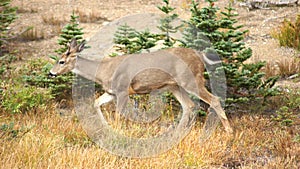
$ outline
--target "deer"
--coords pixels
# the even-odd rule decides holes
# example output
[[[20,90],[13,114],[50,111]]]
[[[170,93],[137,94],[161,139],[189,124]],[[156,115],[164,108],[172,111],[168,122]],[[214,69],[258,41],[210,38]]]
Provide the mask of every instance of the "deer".
[[[74,73],[101,85],[104,93],[95,100],[94,106],[98,108],[107,103],[111,102],[116,99],[119,93],[125,93],[129,95],[138,94],[146,94],[152,91],[162,89],[168,89],[176,98],[184,109],[194,110],[195,106],[194,102],[189,97],[189,91],[186,91],[186,88],[191,88],[190,84],[189,79],[185,79],[183,83],[178,83],[174,77],[165,71],[153,68],[147,68],[133,75],[130,75],[128,69],[133,66],[132,62],[136,59],[140,58],[145,59],[150,58],[149,61],[159,57],[168,56],[168,59],[163,61],[163,65],[167,66],[175,72],[179,72],[177,76],[186,76],[180,73],[185,71],[178,68],[179,62],[184,63],[193,75],[196,86],[192,86],[198,89],[193,94],[206,103],[213,109],[214,109],[224,127],[226,132],[231,133],[233,132],[228,119],[221,105],[220,98],[209,92],[205,86],[205,79],[204,75],[205,67],[203,58],[204,54],[189,48],[178,47],[159,50],[155,52],[123,55],[115,57],[107,57],[97,61],[81,57],[80,54],[85,47],[86,41],[83,41],[78,45],[76,39],[72,39],[68,46],[67,51],[62,55],[49,72],[49,76],[54,77],[70,72]],[[127,86],[125,83],[124,78],[131,80]]]

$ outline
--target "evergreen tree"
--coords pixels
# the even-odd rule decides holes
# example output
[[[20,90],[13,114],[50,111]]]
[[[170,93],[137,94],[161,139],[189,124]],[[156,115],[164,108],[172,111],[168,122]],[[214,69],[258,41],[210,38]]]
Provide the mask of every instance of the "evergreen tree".
[[[114,35],[114,44],[118,44],[123,46],[118,46],[117,50],[123,52],[121,53],[128,54],[139,53],[144,49],[148,49],[155,46],[159,35],[155,34],[149,32],[149,30],[141,31],[140,32],[131,27],[126,24],[120,26]]]
[[[121,46],[117,46],[117,50],[120,51],[125,54],[139,53],[140,52],[144,49],[148,49],[155,46],[157,41],[162,40],[165,42],[163,44],[167,47],[171,47],[178,41],[170,36],[170,33],[175,33],[184,25],[174,26],[173,27],[172,22],[176,20],[178,18],[178,14],[172,12],[176,9],[172,7],[171,7],[169,3],[169,0],[164,0],[162,1],[166,4],[163,6],[158,6],[158,10],[159,8],[166,16],[160,20],[160,25],[157,27],[164,33],[162,34],[155,34],[148,31],[150,30],[138,31],[133,28],[132,28],[126,24],[122,25],[119,27],[114,35],[114,43],[119,45]]]
[[[172,22],[178,19],[178,14],[174,13],[172,15],[172,12],[176,9],[169,5],[169,0],[164,0],[162,1],[166,4],[163,6],[158,6],[158,9],[167,15],[164,18],[160,19],[160,25],[157,27],[164,33],[161,38],[164,39],[164,45],[168,47],[172,47],[176,42],[176,39],[172,39],[174,38],[170,37],[170,33],[175,33],[179,30],[178,29],[182,27],[184,25],[174,26],[173,27]]]
[[[244,36],[247,31],[241,31],[242,25],[235,26],[237,22],[235,18],[238,14],[233,13],[234,10],[229,2],[229,7],[226,7],[224,12],[221,12],[221,18],[217,17],[218,8],[213,5],[216,0],[205,0],[209,3],[208,7],[198,8],[198,3],[192,2],[191,11],[192,15],[187,25],[189,25],[184,34],[184,38],[186,46],[209,53],[216,52],[223,62],[222,68],[224,69],[226,77],[229,97],[228,101],[248,100],[249,97],[256,97],[261,96],[265,97],[273,93],[274,91],[270,89],[278,78],[274,77],[263,81],[264,74],[260,70],[266,64],[262,62],[246,64],[245,61],[252,56],[252,52],[251,48],[247,48],[243,42]]]
[[[137,31],[126,24],[120,26],[114,35],[114,43],[117,44],[121,45],[123,46],[118,46],[117,50],[125,54],[128,54],[133,52],[132,48],[134,48],[131,40],[136,37],[137,37]]]
[[[62,46],[61,48],[55,51],[56,53],[60,54],[64,53],[67,49],[67,44],[74,38],[76,38],[77,42],[77,43],[81,43],[82,39],[83,41],[83,36],[81,35],[85,34],[82,32],[83,28],[79,28],[78,20],[79,16],[75,15],[74,10],[71,16],[70,23],[65,26],[62,30],[62,32],[58,40],[58,44]]]

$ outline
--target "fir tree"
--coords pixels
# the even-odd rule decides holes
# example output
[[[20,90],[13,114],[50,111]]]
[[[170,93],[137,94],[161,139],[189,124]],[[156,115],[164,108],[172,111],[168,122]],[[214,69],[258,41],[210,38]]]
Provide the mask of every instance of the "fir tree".
[[[170,37],[170,33],[175,33],[179,30],[178,29],[182,27],[183,25],[176,26],[174,27],[171,23],[177,19],[178,19],[178,14],[174,13],[172,15],[172,12],[176,9],[169,5],[169,0],[164,0],[162,1],[166,4],[163,6],[158,6],[158,9],[167,15],[164,18],[160,19],[160,24],[158,27],[164,34],[163,33],[162,37],[164,41],[164,45],[168,47],[172,47],[176,42],[176,39],[174,39]]]
[[[83,28],[79,28],[78,20],[79,16],[75,15],[74,10],[71,16],[70,23],[65,26],[62,30],[62,32],[58,40],[58,44],[63,47],[55,51],[56,53],[60,54],[64,53],[67,49],[67,44],[74,38],[76,38],[77,42],[77,43],[81,43],[82,39],[83,41],[83,36],[81,35],[85,34],[82,32]]]
[[[119,27],[114,35],[114,44],[118,44],[123,46],[118,46],[117,50],[120,51],[125,54],[139,53],[144,49],[148,49],[155,46],[159,35],[155,34],[149,32],[149,30],[141,31],[140,32],[131,27],[126,24]]]
[[[120,51],[125,54],[128,54],[133,52],[132,49],[133,47],[132,42],[131,40],[136,37],[137,37],[137,31],[126,24],[120,26],[114,35],[114,42],[115,44],[124,45],[122,46],[118,46],[117,50]]]
[[[246,100],[250,97],[267,96],[274,92],[270,89],[274,84],[277,78],[275,77],[268,79],[264,82],[263,80],[264,74],[260,70],[266,64],[262,62],[246,64],[245,61],[252,56],[252,52],[251,48],[247,48],[243,42],[244,36],[247,31],[241,31],[242,25],[234,26],[238,23],[235,18],[238,14],[233,13],[234,10],[230,4],[226,7],[224,12],[221,12],[221,19],[217,17],[218,8],[213,5],[216,0],[206,0],[209,4],[209,6],[198,9],[198,3],[192,2],[191,11],[192,15],[188,23],[189,26],[184,33],[184,38],[186,46],[209,53],[212,51],[216,52],[220,57],[223,63],[223,68],[226,75],[229,99],[231,101]]]

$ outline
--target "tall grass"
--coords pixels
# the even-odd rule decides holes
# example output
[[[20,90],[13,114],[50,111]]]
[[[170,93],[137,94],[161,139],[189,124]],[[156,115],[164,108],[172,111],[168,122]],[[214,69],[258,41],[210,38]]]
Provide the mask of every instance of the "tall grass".
[[[257,114],[249,115],[243,115],[231,118],[231,122],[235,129],[235,134],[231,135],[227,135],[222,128],[218,128],[211,138],[207,141],[203,143],[199,143],[200,132],[202,125],[198,122],[188,136],[178,145],[168,152],[160,155],[155,158],[141,159],[132,159],[115,156],[105,151],[94,144],[89,139],[74,116],[69,118],[62,117],[53,110],[49,110],[46,112],[21,114],[13,115],[5,113],[0,114],[0,125],[12,122],[13,120],[15,130],[25,127],[31,129],[23,134],[16,137],[12,137],[6,134],[4,130],[0,130],[0,168],[146,168],[234,168],[295,168],[299,167],[300,143],[294,140],[297,131],[299,131],[299,124],[291,127],[283,127],[274,122],[268,117]]]

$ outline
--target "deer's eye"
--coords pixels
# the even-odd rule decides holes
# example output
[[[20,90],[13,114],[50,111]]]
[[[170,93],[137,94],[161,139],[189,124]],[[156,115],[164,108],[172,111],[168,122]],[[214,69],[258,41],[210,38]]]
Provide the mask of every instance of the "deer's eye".
[[[59,61],[58,63],[61,65],[65,64],[65,61]]]

